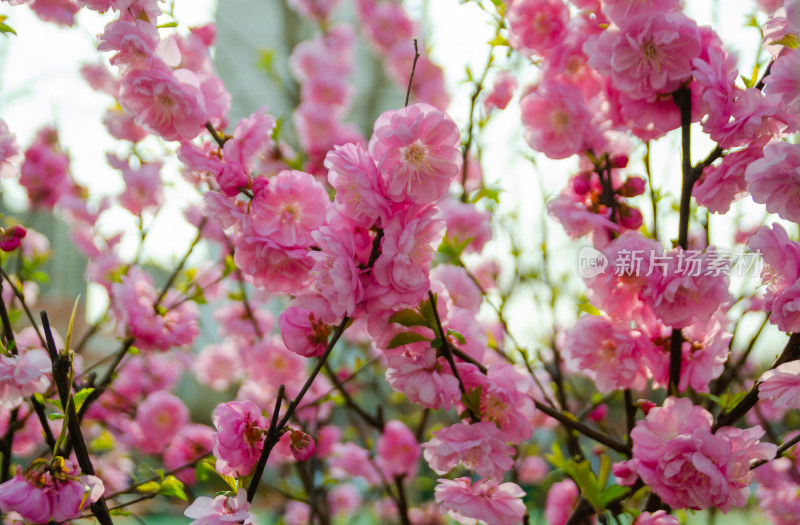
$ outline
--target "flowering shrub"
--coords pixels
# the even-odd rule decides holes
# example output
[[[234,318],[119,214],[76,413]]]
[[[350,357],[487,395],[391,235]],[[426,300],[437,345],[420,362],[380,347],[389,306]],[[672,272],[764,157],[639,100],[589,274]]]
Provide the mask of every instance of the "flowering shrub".
[[[121,175],[122,192],[101,196],[77,182],[57,127],[46,124],[21,148],[10,123],[0,119],[0,183],[25,192],[30,210],[54,215],[66,223],[73,245],[88,261],[84,275],[108,300],[107,310],[87,328],[77,304],[70,319],[48,319],[45,269],[64,262],[24,214],[5,213],[0,224],[2,346],[0,350],[0,510],[5,523],[48,523],[92,518],[106,525],[126,513],[183,515],[196,524],[255,523],[264,515],[287,523],[345,523],[357,514],[378,522],[516,524],[622,523],[675,525],[687,511],[759,512],[776,525],[795,523],[800,509],[797,412],[800,403],[800,177],[800,0],[756,1],[766,57],[748,78],[713,27],[699,25],[677,0],[469,0],[495,29],[484,71],[467,73],[473,97],[450,99],[443,70],[417,38],[422,26],[394,0],[356,0],[349,10],[335,0],[288,0],[287,6],[312,32],[287,57],[291,108],[259,108],[238,121],[230,117],[232,98],[213,68],[215,26],[185,27],[166,4],[152,0],[6,0],[0,30],[13,39],[13,13],[29,8],[45,22],[74,27],[85,9],[105,14],[108,23],[97,39],[98,61],[81,70],[89,86],[113,102],[102,122],[119,147],[96,155]],[[517,123],[520,148],[560,162],[558,192],[543,207],[571,239],[583,239],[577,267],[554,259],[554,243],[513,221],[527,210],[506,211],[508,190],[484,179],[483,142],[498,114]],[[158,212],[170,206],[165,171],[178,164],[190,203],[181,211],[197,232],[175,266],[158,272],[145,263],[144,244]],[[358,97],[356,45],[365,41],[385,78],[406,94],[370,117],[371,134],[364,137],[348,116]],[[650,151],[664,147],[681,185],[677,196],[656,184]],[[133,240],[107,226],[115,213],[136,217],[140,237]],[[729,241],[711,244],[711,220],[727,224]],[[755,287],[734,279],[748,258]],[[546,336],[538,338],[514,321],[521,314]],[[709,147],[701,161],[691,152],[701,135]],[[469,108],[465,122],[447,113],[458,104]],[[758,354],[778,357],[765,365]]]

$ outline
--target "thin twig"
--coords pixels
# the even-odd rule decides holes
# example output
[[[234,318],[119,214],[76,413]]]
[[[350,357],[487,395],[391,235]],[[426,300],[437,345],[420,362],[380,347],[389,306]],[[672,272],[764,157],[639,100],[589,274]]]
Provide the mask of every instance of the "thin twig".
[[[415,54],[409,79],[405,100],[404,106],[408,106],[409,102],[416,65],[419,58],[420,58],[420,54],[418,50],[418,43],[416,38],[414,38],[413,43]]]

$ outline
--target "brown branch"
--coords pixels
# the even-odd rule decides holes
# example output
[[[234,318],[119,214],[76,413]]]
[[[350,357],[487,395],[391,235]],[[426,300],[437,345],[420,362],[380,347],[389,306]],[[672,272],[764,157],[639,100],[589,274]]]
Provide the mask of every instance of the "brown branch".
[[[417,62],[421,55],[418,50],[418,43],[416,38],[414,38],[413,43],[415,54],[409,79],[405,100],[404,106],[408,106],[409,103],[413,80]]]

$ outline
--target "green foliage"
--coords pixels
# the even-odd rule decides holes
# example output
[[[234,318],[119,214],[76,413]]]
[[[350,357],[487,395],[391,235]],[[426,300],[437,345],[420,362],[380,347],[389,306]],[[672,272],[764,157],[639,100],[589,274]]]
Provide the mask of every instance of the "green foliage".
[[[560,469],[572,479],[579,488],[581,494],[592,506],[598,514],[602,513],[610,503],[617,501],[629,493],[631,488],[614,485],[606,487],[610,475],[611,465],[610,458],[606,455],[601,456],[598,476],[593,472],[590,462],[584,459],[566,458],[558,445],[554,442],[551,454],[547,455],[547,460]]]
[[[430,339],[422,335],[415,332],[401,332],[393,337],[388,345],[387,349],[393,349],[397,347],[413,343],[425,341],[430,341]]]

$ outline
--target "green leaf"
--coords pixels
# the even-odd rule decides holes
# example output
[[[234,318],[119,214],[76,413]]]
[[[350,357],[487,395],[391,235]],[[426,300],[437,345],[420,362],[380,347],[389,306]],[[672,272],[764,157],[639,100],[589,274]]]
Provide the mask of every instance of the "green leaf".
[[[7,24],[0,22],[0,33],[11,33],[15,35],[17,34],[15,30]]]
[[[579,310],[591,315],[598,316],[602,314],[597,308],[592,305],[588,303],[581,303],[577,305]]]
[[[391,349],[408,344],[425,341],[431,340],[415,332],[403,332],[394,336],[391,340],[387,348],[387,349]]]
[[[426,325],[432,328],[436,332],[435,326],[437,326],[436,317],[434,310],[434,306],[429,299],[422,302],[419,308],[419,311],[426,320],[427,321]],[[434,294],[434,305],[437,298],[437,294]]]
[[[428,326],[428,322],[424,316],[416,311],[409,309],[405,309],[394,313],[389,319],[389,322],[400,324],[405,327],[422,326]]]
[[[132,512],[122,508],[118,508],[116,509],[109,509],[109,514],[113,516],[130,516]]]
[[[224,275],[226,276],[235,271],[236,271],[236,266],[232,255],[227,254],[224,260]]]
[[[65,418],[66,417],[62,414],[58,413],[50,413],[52,414],[47,414],[47,418],[54,421],[57,420],[61,420]]]
[[[78,392],[74,394],[73,400],[75,405],[76,412],[79,412],[83,404],[88,397],[95,389],[91,387],[87,388],[84,388]]]
[[[482,388],[480,386],[474,389],[469,390],[467,394],[462,394],[461,401],[467,408],[465,416],[468,415],[470,410],[475,414],[480,417],[481,410],[480,409],[480,401],[482,393]]]
[[[168,496],[176,497],[182,500],[186,501],[187,497],[185,492],[183,483],[175,477],[169,474],[164,480],[161,486],[160,491],[161,494]]]
[[[460,344],[465,345],[466,343],[464,336],[458,332],[454,330],[448,329],[447,331],[447,335],[452,335]]]
[[[431,341],[431,347],[437,349],[441,348],[442,344],[442,342],[441,338],[437,337]]]
[[[507,39],[503,36],[499,34],[497,34],[492,40],[487,43],[491,46],[509,46],[509,43]]]
[[[775,40],[770,43],[773,45],[782,45],[791,49],[795,49],[800,47],[800,40],[797,35],[793,34],[788,34],[778,40]]]
[[[256,62],[256,68],[264,71],[271,74],[274,70],[274,64],[275,50],[267,48],[262,48],[257,50],[258,58]]]
[[[603,508],[607,507],[610,502],[616,501],[622,498],[630,492],[632,488],[617,485],[613,485],[603,491],[600,502]]]
[[[49,275],[46,273],[42,271],[36,271],[31,274],[31,279],[39,282],[43,284],[44,284],[48,283],[49,279]],[[1,32],[3,30],[1,29],[0,29]]]
[[[169,22],[156,26],[157,29],[164,28],[171,28],[178,27],[178,23],[174,21],[173,22]]]
[[[159,483],[155,481],[151,481],[138,486],[137,489],[139,492],[148,493],[158,492],[160,488]]]

